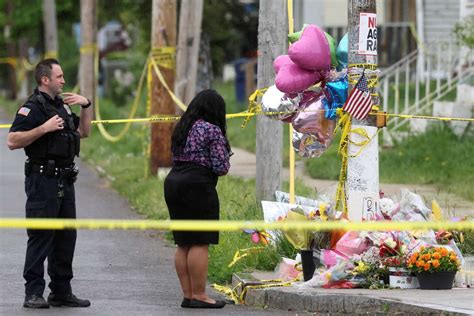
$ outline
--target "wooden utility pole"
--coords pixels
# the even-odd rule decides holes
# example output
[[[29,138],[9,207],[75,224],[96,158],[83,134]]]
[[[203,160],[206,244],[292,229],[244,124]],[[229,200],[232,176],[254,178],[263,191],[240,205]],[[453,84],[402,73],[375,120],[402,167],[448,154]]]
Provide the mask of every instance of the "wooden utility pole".
[[[270,86],[274,84],[274,75],[273,62],[276,57],[287,52],[287,36],[288,32],[287,15],[287,4],[285,0],[261,0],[259,11],[258,44],[258,49],[260,53],[258,60],[258,78],[257,85],[259,89]],[[257,119],[257,129],[256,152],[257,165],[256,176],[256,196],[257,202],[264,200],[274,200],[274,191],[281,188],[281,178],[283,147],[283,129],[282,122],[269,119],[258,114]]]
[[[97,16],[97,0],[81,0],[80,4],[81,26],[81,45],[80,64],[79,81],[80,93],[94,103],[95,99],[95,83],[96,83],[94,62],[96,55]]]
[[[176,72],[175,93],[185,104],[189,104],[196,92],[196,83],[199,51],[203,10],[203,0],[182,0],[180,10],[179,25],[178,42],[176,62]]]
[[[360,128],[366,131],[367,135],[374,139],[355,157],[350,156],[359,153],[360,146],[349,143],[348,150],[349,155],[347,173],[346,188],[348,215],[351,220],[358,221],[363,219],[372,220],[378,208],[379,192],[379,172],[378,147],[377,128],[375,124],[375,116],[369,116],[364,121],[352,120],[352,129]],[[359,76],[353,76],[356,82],[359,78],[365,68],[365,75],[369,81],[369,88],[371,93],[375,93],[375,87],[370,88],[371,80],[376,78],[376,73],[371,72],[377,64],[376,0],[349,0],[348,16],[349,30],[349,48],[348,52],[349,74],[356,70],[360,70]],[[349,137],[356,142],[366,140],[353,133]],[[379,104],[379,98],[373,97],[374,104]],[[353,88],[354,82],[349,82]]]
[[[176,0],[153,0],[152,5],[152,22],[151,43],[152,49],[157,49],[165,47],[175,47],[176,43]],[[169,167],[172,165],[171,146],[171,137],[175,123],[158,123],[151,125],[151,153],[150,170],[152,174],[156,174],[159,167]],[[152,80],[151,107],[151,115],[175,115],[177,112],[176,107],[171,97],[159,80],[156,74],[153,71]],[[166,83],[172,89],[174,86],[175,69],[157,65],[163,76]]]
[[[55,0],[43,0],[42,6],[43,14],[44,35],[45,43],[45,58],[58,58],[58,46],[57,23]]]
[[[19,82],[20,82],[18,91],[17,95],[18,99],[22,99],[20,100],[26,99],[31,92],[32,90],[30,86],[30,81],[28,77],[28,72],[25,68],[19,75]],[[27,60],[28,56],[28,42],[27,38],[23,37],[18,40],[18,54],[19,60]]]
[[[6,22],[4,28],[4,32],[7,51],[7,56],[11,58],[16,58],[16,44],[11,38],[11,33],[13,25],[13,0],[7,0],[5,4]],[[18,62],[15,67],[15,64],[10,64],[8,77],[9,87],[9,98],[13,100],[17,99],[17,86],[16,67],[18,67]]]

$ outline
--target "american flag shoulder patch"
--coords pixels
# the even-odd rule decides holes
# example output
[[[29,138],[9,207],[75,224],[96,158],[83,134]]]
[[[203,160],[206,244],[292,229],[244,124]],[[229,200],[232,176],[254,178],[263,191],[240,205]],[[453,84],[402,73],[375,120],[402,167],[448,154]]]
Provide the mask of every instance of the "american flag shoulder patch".
[[[25,116],[29,116],[28,115],[30,112],[32,110],[26,107],[21,107],[18,112],[18,114]]]

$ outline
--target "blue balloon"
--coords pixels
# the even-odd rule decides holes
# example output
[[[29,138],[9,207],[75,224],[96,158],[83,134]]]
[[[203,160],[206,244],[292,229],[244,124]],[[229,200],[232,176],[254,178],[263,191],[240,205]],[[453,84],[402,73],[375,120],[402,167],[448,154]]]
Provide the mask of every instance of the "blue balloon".
[[[326,119],[334,120],[337,118],[336,111],[337,109],[342,107],[346,101],[348,96],[348,80],[346,75],[342,78],[331,82],[327,82],[325,89],[326,95],[327,97],[322,100],[324,106]]]
[[[336,53],[336,54],[339,64],[342,68],[346,68],[348,64],[348,33],[346,33],[340,41],[337,48]]]

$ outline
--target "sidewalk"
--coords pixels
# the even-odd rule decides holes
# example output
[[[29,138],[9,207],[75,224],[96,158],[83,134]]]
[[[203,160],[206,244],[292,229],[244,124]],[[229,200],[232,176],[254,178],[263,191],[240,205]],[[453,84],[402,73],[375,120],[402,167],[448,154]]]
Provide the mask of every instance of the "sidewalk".
[[[329,289],[315,288],[300,290],[297,285],[288,287],[279,287],[260,289],[249,289],[246,295],[246,304],[252,306],[295,311],[303,311],[320,314],[335,315],[378,315],[387,314],[410,315],[474,315],[474,288],[457,288],[450,290],[414,290],[386,289],[380,290],[358,289]],[[438,192],[434,187],[426,186],[399,184],[380,184],[381,189],[389,196],[399,194],[401,188],[406,188],[424,197],[426,202],[436,198],[442,208],[447,208],[451,210],[455,206],[455,215],[473,215],[474,209],[473,203],[446,192]],[[235,154],[231,159],[230,175],[248,178],[255,177],[256,167],[255,155],[240,149],[232,148]],[[304,175],[302,161],[298,161],[295,172],[297,178],[302,180],[305,185],[314,188],[319,192],[329,191],[336,186],[337,181],[317,180]],[[263,280],[274,279],[275,275],[271,273],[254,273],[253,275],[256,279]],[[289,171],[286,167],[282,173],[284,178],[289,179]]]

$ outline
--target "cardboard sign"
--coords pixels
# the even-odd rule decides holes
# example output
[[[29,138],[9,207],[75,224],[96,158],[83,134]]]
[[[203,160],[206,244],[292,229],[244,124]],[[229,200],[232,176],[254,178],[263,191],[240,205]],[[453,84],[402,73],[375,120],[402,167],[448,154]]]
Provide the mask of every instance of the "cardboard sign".
[[[377,21],[375,13],[360,13],[359,41],[358,54],[367,55],[377,55]]]

